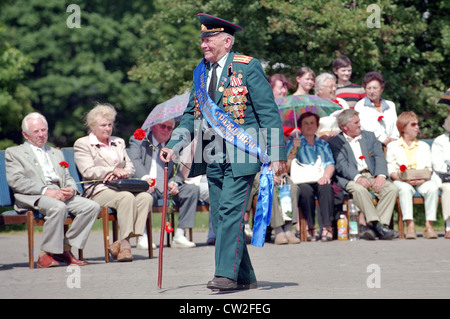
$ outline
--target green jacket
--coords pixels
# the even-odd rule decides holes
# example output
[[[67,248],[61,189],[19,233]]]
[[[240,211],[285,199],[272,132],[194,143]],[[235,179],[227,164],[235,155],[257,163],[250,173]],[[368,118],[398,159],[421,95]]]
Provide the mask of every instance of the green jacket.
[[[282,125],[278,109],[273,96],[272,89],[266,77],[259,61],[251,57],[240,55],[231,50],[221,75],[218,79],[218,87],[215,98],[215,103],[232,117],[237,117],[240,126],[257,140],[262,150],[267,153],[271,161],[281,161],[286,160],[286,155]],[[203,133],[202,116],[197,105],[195,95],[195,87],[191,92],[190,99],[179,126],[173,133],[172,137],[167,146],[177,153],[191,141],[195,136],[197,140],[193,163],[190,172],[189,177],[205,174],[207,163],[209,159],[205,154],[205,149],[211,137],[205,137]],[[227,154],[230,160],[234,177],[256,174],[260,169],[261,162],[253,156],[246,153],[227,142],[226,146]],[[245,98],[241,97],[238,104],[242,110],[235,112],[230,111],[230,107],[236,102],[232,90],[231,80],[232,76],[240,76],[242,83],[240,87],[244,88]]]

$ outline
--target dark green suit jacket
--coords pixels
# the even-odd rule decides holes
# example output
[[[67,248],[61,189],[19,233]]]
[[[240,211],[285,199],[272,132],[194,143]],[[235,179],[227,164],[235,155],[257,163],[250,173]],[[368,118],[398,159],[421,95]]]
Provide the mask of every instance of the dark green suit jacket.
[[[267,153],[271,161],[286,160],[286,155],[283,131],[281,121],[272,91],[259,61],[253,58],[240,55],[234,52],[230,51],[221,75],[218,79],[219,84],[215,96],[215,103],[224,110],[224,92],[231,87],[231,76],[230,69],[241,75],[242,85],[249,91],[246,95],[244,123],[239,125],[257,140],[263,151]],[[205,174],[208,160],[204,150],[210,139],[202,134],[202,116],[198,116],[198,106],[196,110],[195,87],[191,92],[190,99],[180,124],[173,133],[171,140],[166,146],[178,152],[184,147],[196,136],[197,142],[193,163],[190,172],[190,177]],[[237,177],[256,174],[260,169],[261,164],[259,160],[227,142],[226,150],[232,166],[233,176]]]

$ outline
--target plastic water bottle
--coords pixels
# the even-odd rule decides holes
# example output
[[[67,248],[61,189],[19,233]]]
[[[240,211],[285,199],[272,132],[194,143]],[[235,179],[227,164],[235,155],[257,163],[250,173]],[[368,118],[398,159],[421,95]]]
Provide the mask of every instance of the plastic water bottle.
[[[352,199],[349,199],[349,235],[350,241],[355,241],[359,239],[359,230],[358,215],[358,211]]]
[[[346,219],[344,214],[341,214],[337,224],[338,228],[338,240],[340,241],[344,241],[348,240],[347,227],[347,219]]]

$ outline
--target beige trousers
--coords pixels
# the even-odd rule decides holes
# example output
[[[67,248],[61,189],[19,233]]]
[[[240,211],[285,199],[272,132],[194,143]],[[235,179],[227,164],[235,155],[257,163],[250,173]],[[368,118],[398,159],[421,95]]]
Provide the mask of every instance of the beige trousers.
[[[129,237],[140,236],[144,233],[147,218],[153,205],[153,199],[150,193],[144,192],[136,194],[125,191],[117,191],[110,189],[105,189],[93,196],[92,199],[102,206],[107,206],[116,210],[119,227],[119,240],[125,239]]]
[[[425,213],[426,221],[436,221],[437,210],[439,202],[439,190],[436,184],[432,181],[427,181],[419,186],[413,186],[405,182],[399,181],[392,182],[398,187],[399,191],[399,200],[402,211],[403,216],[403,220],[413,220],[413,196],[416,191],[421,194],[424,198]]]
[[[442,212],[444,221],[447,221],[450,217],[450,183],[442,183],[440,187],[442,191],[441,198]]]
[[[391,220],[393,211],[398,194],[398,188],[392,183],[386,180],[385,186],[381,189],[379,193],[374,193],[379,200],[377,206],[374,205],[372,200],[373,198],[371,192],[361,185],[353,181],[349,181],[346,186],[346,190],[352,195],[355,204],[364,214],[367,222],[378,221],[385,225],[389,225]],[[375,178],[369,173],[364,173],[363,176],[372,182]]]

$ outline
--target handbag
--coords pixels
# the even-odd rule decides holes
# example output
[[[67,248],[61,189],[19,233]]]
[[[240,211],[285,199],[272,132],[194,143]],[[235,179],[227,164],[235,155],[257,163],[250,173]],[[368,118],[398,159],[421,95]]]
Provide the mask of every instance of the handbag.
[[[431,176],[432,172],[428,169],[406,169],[405,171],[401,172],[400,173],[400,178],[403,180],[414,180],[418,179],[429,180]]]
[[[300,162],[296,159],[291,162],[290,177],[293,183],[297,184],[308,183],[316,183],[322,176],[323,178],[324,171],[321,158],[319,155],[314,165],[310,165],[304,164]]]
[[[127,191],[135,193],[146,192],[149,188],[149,184],[147,181],[138,179],[117,179],[119,180],[110,181],[106,182],[105,185],[112,189],[119,191]]]

